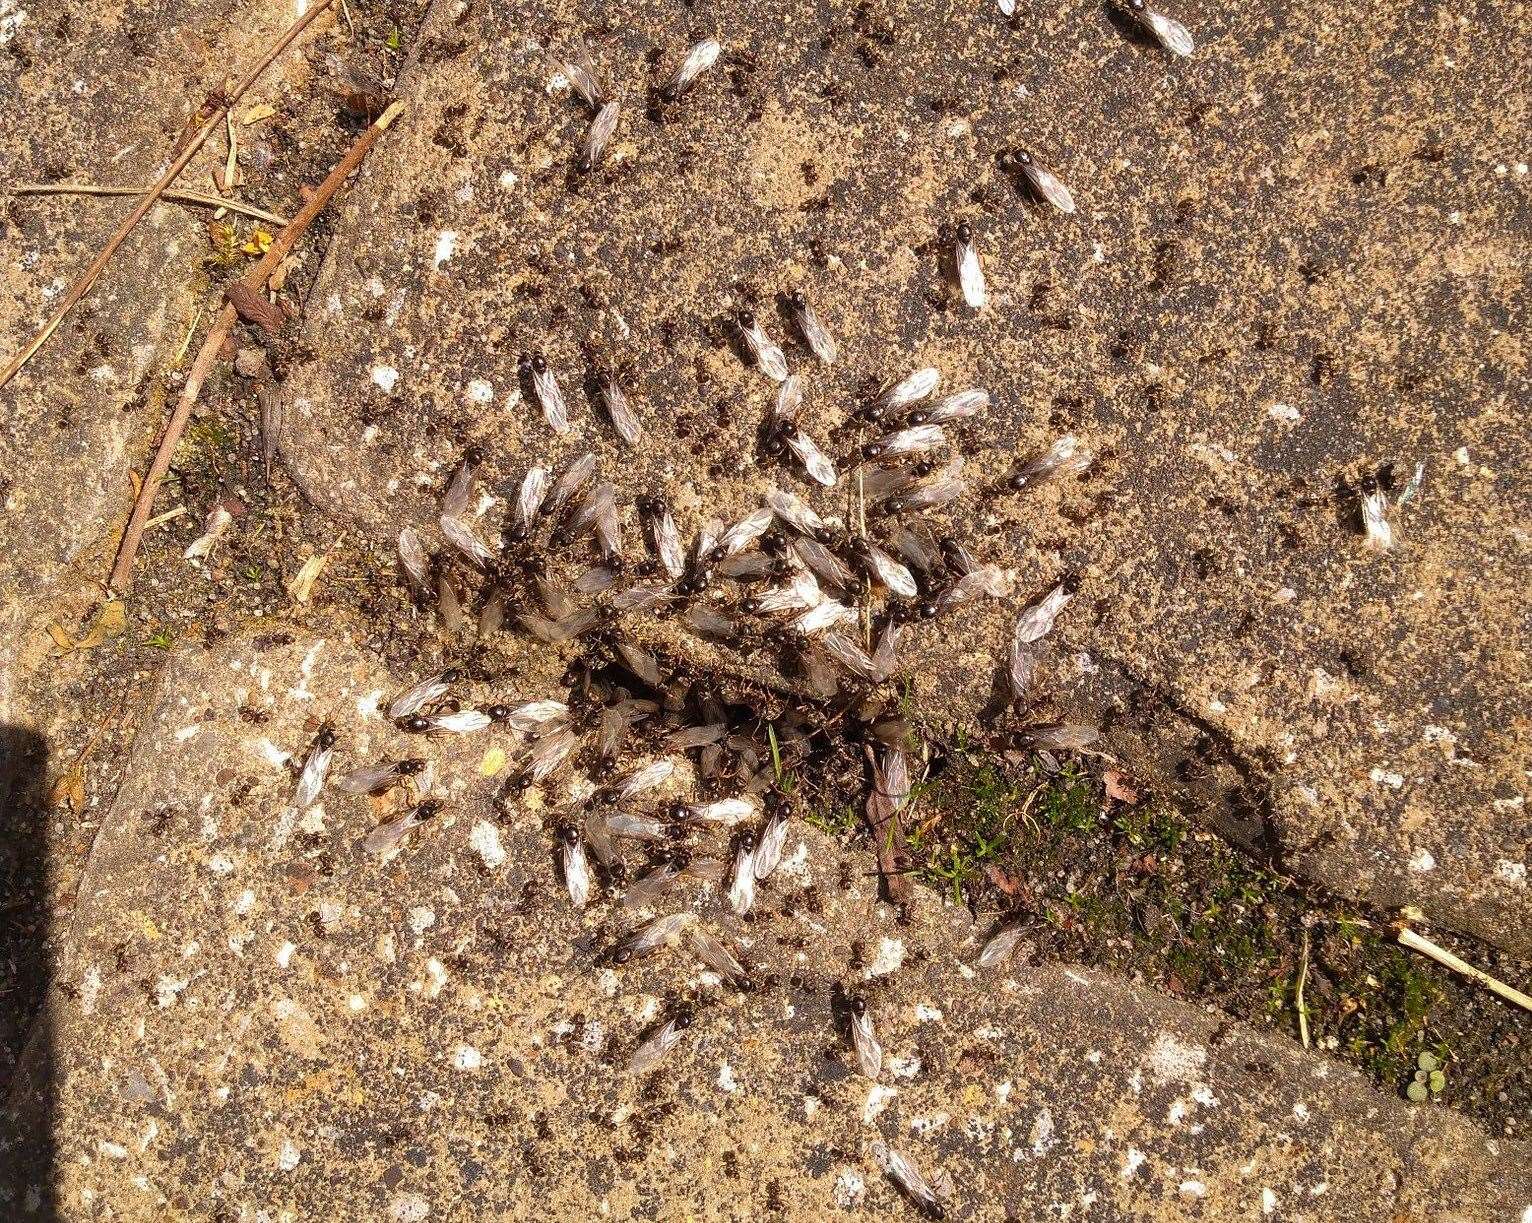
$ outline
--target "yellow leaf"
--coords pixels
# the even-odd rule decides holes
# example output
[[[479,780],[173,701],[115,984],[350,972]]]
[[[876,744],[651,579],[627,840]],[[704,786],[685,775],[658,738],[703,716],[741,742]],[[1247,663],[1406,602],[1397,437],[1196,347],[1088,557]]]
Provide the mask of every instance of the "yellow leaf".
[[[66,806],[77,815],[85,807],[85,790],[83,769],[77,762],[73,767],[58,778],[50,789],[50,805],[56,807]]]
[[[86,634],[77,640],[58,623],[47,625],[47,630],[60,654],[95,648],[122,634],[128,626],[124,602],[114,599],[102,604],[97,611]]]
[[[244,114],[241,121],[245,125],[253,125],[273,116],[277,113],[276,108],[268,104],[263,103],[250,108]]]
[[[270,248],[272,241],[272,235],[264,229],[257,227],[252,232],[249,238],[241,248],[244,253],[252,255],[264,255]]]
[[[127,628],[127,619],[125,605],[121,600],[113,599],[101,605],[87,634],[76,643],[76,648],[81,650],[94,648],[113,638],[120,636]]]
[[[507,760],[507,753],[501,747],[491,747],[484,755],[479,766],[480,774],[486,778],[495,776],[505,767]]]

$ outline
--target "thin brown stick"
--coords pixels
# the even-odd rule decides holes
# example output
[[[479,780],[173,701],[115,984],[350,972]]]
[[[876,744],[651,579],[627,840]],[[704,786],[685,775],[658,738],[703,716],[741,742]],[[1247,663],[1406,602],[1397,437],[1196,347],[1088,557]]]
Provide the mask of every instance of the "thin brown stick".
[[[180,397],[136,499],[107,585],[116,590],[124,590],[132,574],[132,566],[159,486],[170,467],[171,459],[204,383],[218,361],[223,345],[233,331],[237,316],[234,306],[226,302],[208,333],[189,372]],[[373,144],[404,109],[403,102],[395,102],[361,135],[291,221],[278,233],[261,261],[236,283],[247,290],[263,294],[271,277],[288,253],[338,190],[357,169]]]
[[[75,305],[87,294],[124,240],[186,166],[216,128],[223,124],[230,109],[252,86],[270,64],[334,0],[315,0],[314,6],[294,22],[251,71],[220,99],[220,105],[196,132],[166,170],[119,226],[90,265],[72,285],[46,323],[0,373],[0,388],[4,387],[44,344]]]
[[[160,199],[165,201],[224,209],[278,225],[286,225],[290,219],[246,203],[214,194],[177,190],[165,190],[160,193]],[[70,194],[94,196],[137,196],[145,194],[150,188],[123,186],[108,186],[80,183],[60,183],[56,184],[23,184],[8,188],[12,195],[37,195]]]

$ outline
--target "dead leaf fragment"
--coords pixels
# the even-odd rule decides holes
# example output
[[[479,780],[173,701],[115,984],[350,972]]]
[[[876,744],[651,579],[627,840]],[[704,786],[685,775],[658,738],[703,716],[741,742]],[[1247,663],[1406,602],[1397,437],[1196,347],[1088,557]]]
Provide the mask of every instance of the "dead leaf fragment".
[[[73,767],[58,777],[50,788],[49,797],[50,807],[67,807],[77,816],[84,808],[86,799],[83,766],[77,762]]]
[[[328,553],[309,558],[291,581],[287,585],[288,592],[295,601],[304,605],[310,600],[315,583],[328,563]]]
[[[244,112],[241,121],[246,126],[253,125],[273,116],[277,113],[276,107],[263,103],[252,107]]]
[[[1139,797],[1139,791],[1133,780],[1128,774],[1116,769],[1107,769],[1103,778],[1105,794],[1108,799],[1122,802],[1128,805],[1136,804]]]
[[[103,603],[98,609],[85,635],[77,640],[65,629],[57,623],[50,624],[47,629],[60,654],[93,649],[119,636],[125,631],[127,624],[125,605],[122,601],[113,599]]]
[[[991,864],[986,866],[986,874],[992,884],[1008,896],[1016,896],[1021,890],[1021,884],[1011,875],[997,865]]]
[[[253,289],[241,282],[236,282],[227,288],[225,296],[242,320],[256,324],[273,335],[279,332],[286,317],[280,308],[268,300],[264,293]]]

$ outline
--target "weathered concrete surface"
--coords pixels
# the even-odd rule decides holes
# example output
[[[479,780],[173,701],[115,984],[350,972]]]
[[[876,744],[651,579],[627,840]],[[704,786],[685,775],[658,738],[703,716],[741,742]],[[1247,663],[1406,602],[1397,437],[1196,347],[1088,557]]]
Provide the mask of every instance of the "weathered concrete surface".
[[[1508,1219],[1532,1204],[1526,1146],[1493,1142],[1455,1115],[1383,1098],[1337,1064],[1108,977],[1053,967],[975,974],[968,918],[921,892],[904,927],[877,905],[872,884],[809,830],[795,829],[782,868],[739,938],[758,985],[746,995],[723,990],[679,950],[613,970],[595,961],[626,920],[601,901],[579,918],[556,885],[541,816],[561,795],[534,791],[498,818],[475,766],[500,735],[427,744],[451,793],[451,810],[387,865],[364,857],[357,842],[381,818],[370,802],[329,791],[297,824],[280,816],[293,787],[282,753],[305,750],[319,717],[335,719],[339,770],[409,747],[375,710],[393,686],[339,625],[323,640],[275,628],[172,660],[125,782],[96,843],[51,1007],[57,1182],[51,1198],[25,1175],[39,1135],[28,1125],[39,1099],[23,1092],[5,1118],[6,1217],[47,1200],[61,1218],[513,1218],[535,1213],[629,1218],[898,1217],[906,1210],[868,1155],[879,1136],[955,1183],[949,1218]],[[686,994],[699,1002],[699,1019],[659,1075],[640,1085],[620,1071],[649,1015]],[[830,1010],[836,984],[865,992],[887,1055],[876,1087],[858,1074]],[[706,922],[722,930],[717,898],[682,892]]]
[[[148,444],[164,424],[178,388],[171,373],[209,286],[209,210],[164,203],[152,210],[122,245],[92,291],[0,395],[0,651],[0,721],[40,729],[51,738],[74,709],[62,696],[58,672],[42,668],[51,643],[44,629],[51,619],[75,628],[97,601],[131,503],[130,468],[142,469]],[[97,3],[37,4],[26,0],[8,7],[0,64],[0,164],[6,168],[2,189],[25,182],[89,182],[110,185],[149,185],[159,174],[211,89],[253,63],[293,19],[286,7],[221,0],[191,4]],[[24,345],[133,205],[133,200],[30,195],[7,197],[0,221],[0,361],[6,362]],[[329,23],[322,16],[239,105],[239,113],[312,77],[301,52]],[[227,154],[226,136],[218,132],[186,170],[177,186],[205,191]],[[245,158],[271,131],[241,127]],[[283,179],[250,165],[244,175],[266,188]]]
[[[775,295],[802,287],[842,346],[830,370],[790,343],[811,429],[824,441],[874,383],[930,362],[955,386],[987,385],[997,408],[962,437],[971,470],[992,480],[1069,428],[1105,456],[1085,482],[961,504],[935,521],[1018,573],[1017,601],[966,610],[916,635],[909,652],[928,715],[971,716],[986,704],[1015,608],[1072,568],[1086,574],[1086,590],[1065,615],[1035,720],[1067,714],[1106,722],[1111,746],[1162,785],[1181,786],[1236,835],[1336,889],[1383,905],[1418,904],[1437,920],[1522,952],[1532,946],[1532,891],[1528,891],[1526,501],[1525,275],[1528,223],[1524,93],[1513,78],[1527,34],[1513,10],[1356,12],[1353,5],[1182,7],[1200,42],[1191,61],[1169,63],[1092,4],[1007,25],[988,6],[867,5],[844,17],[808,4],[716,6],[703,19],[639,4],[613,29],[590,30],[600,73],[625,105],[608,167],[585,179],[570,170],[587,116],[549,68],[547,49],[590,23],[576,4],[442,11],[408,87],[416,110],[363,180],[312,306],[307,337],[317,356],[289,385],[296,406],[286,456],[307,491],[386,543],[404,519],[430,520],[444,473],[469,441],[487,447],[490,486],[505,494],[529,464],[594,451],[626,495],[666,489],[688,533],[711,511],[727,518],[755,505],[769,479],[809,488],[759,459],[755,434],[774,389],[732,351],[726,314],[752,300],[775,336],[789,334]],[[1391,461],[1402,483],[1418,460],[1428,465],[1423,495],[1400,516],[1401,548],[1386,557],[1363,548],[1344,482]],[[620,365],[654,445],[637,456],[621,452],[579,386],[597,361]],[[942,278],[937,229],[962,218],[976,224],[992,305],[967,311]],[[730,57],[658,124],[645,117],[645,91],[671,71],[694,34],[721,36]],[[1081,212],[1069,218],[1025,201],[995,163],[999,150],[1025,143],[1073,187]],[[577,424],[558,441],[518,388],[517,356],[538,349],[560,375]],[[845,483],[820,508],[843,512]]]

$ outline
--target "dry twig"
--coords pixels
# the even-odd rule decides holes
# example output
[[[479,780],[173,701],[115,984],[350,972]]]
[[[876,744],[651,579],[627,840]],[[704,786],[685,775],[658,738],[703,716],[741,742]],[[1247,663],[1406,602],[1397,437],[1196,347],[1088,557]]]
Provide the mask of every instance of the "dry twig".
[[[1443,965],[1478,982],[1499,996],[1532,1012],[1532,997],[1504,983],[1405,926],[1398,929],[1396,937],[1402,945],[1425,955]]]
[[[1304,998],[1309,965],[1310,943],[1309,931],[1305,927],[1302,937],[1301,964],[1296,986],[1295,1001],[1302,1044],[1305,1049],[1310,1048],[1310,1034],[1308,1020],[1308,1013]]]
[[[191,160],[215,129],[223,124],[230,108],[246,93],[269,65],[334,0],[315,0],[312,8],[296,20],[254,67],[230,90],[219,98],[219,105],[174,158],[167,169],[119,226],[90,265],[71,286],[47,321],[0,373],[0,388],[4,387],[44,344],[76,304],[87,294],[124,240]]]
[[[160,200],[223,209],[278,225],[288,224],[288,218],[247,203],[214,194],[179,190],[165,190],[160,193]],[[137,196],[145,194],[148,188],[121,186],[106,186],[83,183],[60,183],[56,184],[23,184],[8,188],[12,195],[38,195],[69,194],[107,197],[116,196]]]
[[[132,573],[132,565],[159,486],[169,468],[171,459],[204,383],[215,366],[240,314],[233,301],[265,300],[266,285],[288,253],[342,185],[356,171],[373,144],[404,109],[403,102],[395,102],[359,138],[287,226],[280,231],[259,263],[226,292],[227,300],[208,333],[189,372],[181,394],[141,488],[124,534],[108,585],[119,591],[125,588]]]

